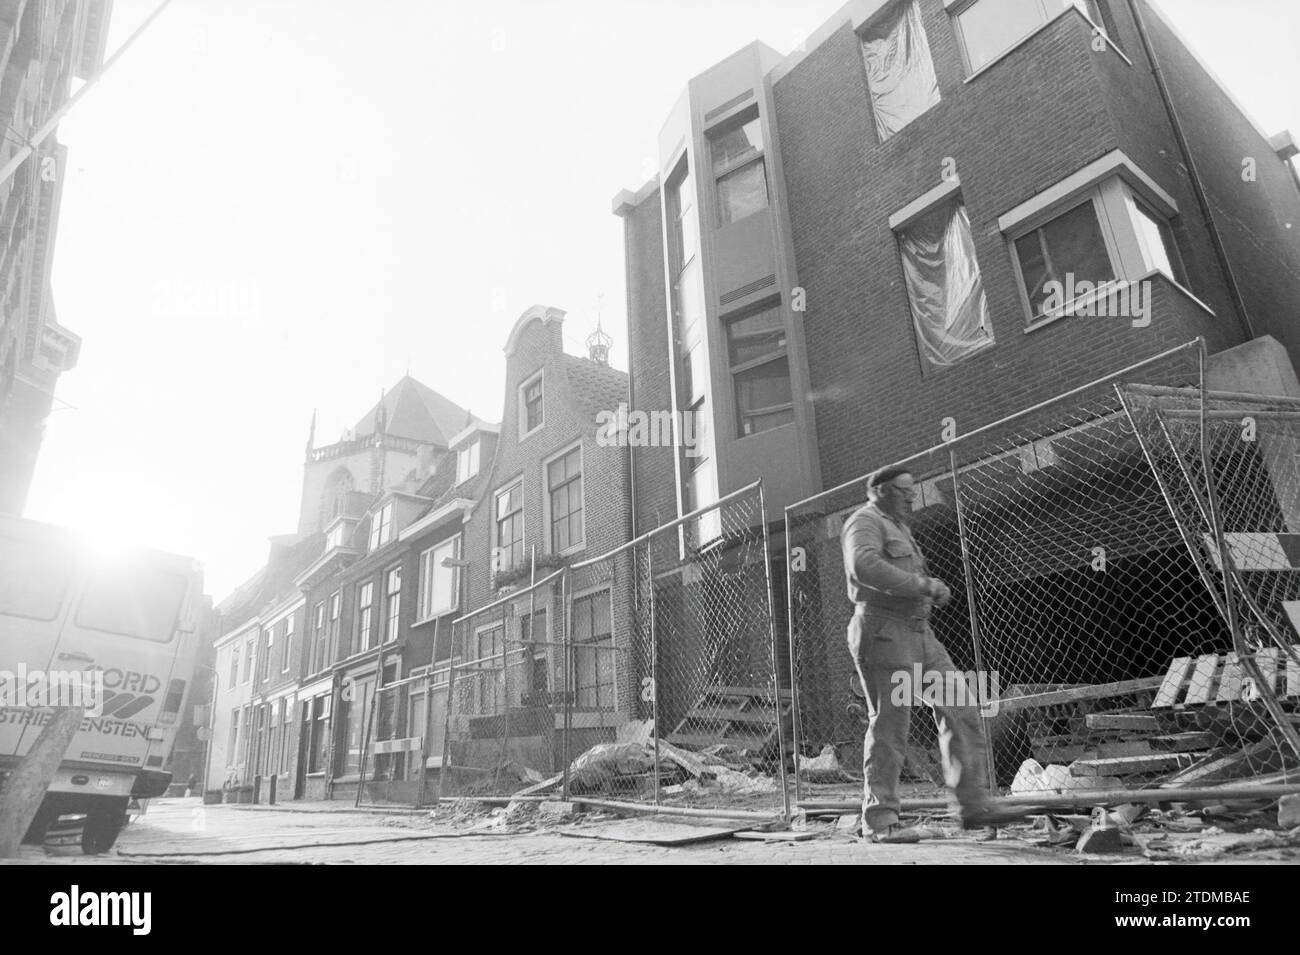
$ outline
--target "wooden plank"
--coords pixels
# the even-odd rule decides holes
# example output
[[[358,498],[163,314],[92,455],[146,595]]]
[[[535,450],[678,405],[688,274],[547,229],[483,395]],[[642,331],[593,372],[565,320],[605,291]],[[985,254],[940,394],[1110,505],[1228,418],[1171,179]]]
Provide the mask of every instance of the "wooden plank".
[[[1198,658],[1188,686],[1185,702],[1189,705],[1206,703],[1211,697],[1215,684],[1214,678],[1219,667],[1219,656],[1215,654],[1207,654]]]
[[[685,733],[674,733],[668,738],[671,743],[678,745],[706,747],[721,744],[729,745],[744,750],[761,750],[767,747],[770,740],[756,737],[704,735]]]
[[[1193,664],[1192,657],[1180,657],[1173,660],[1167,673],[1161,682],[1155,699],[1152,704],[1153,709],[1171,706],[1176,702],[1179,694],[1187,675]]]
[[[717,694],[733,696],[757,697],[769,701],[775,701],[779,692],[780,698],[787,701],[792,700],[792,691],[788,689],[775,690],[771,688],[753,687],[736,687],[727,686],[711,688],[704,692],[707,694]]]
[[[1279,752],[1275,743],[1268,739],[1257,742],[1244,750],[1231,751],[1219,750],[1212,753],[1161,783],[1161,787],[1183,787],[1194,784],[1200,785],[1267,772],[1277,768]]]
[[[664,816],[632,819],[619,819],[556,830],[563,836],[634,843],[648,843],[660,845],[680,845],[721,838],[728,838],[737,832],[752,828],[754,824],[727,820],[702,820],[669,819]]]
[[[1004,699],[999,702],[1000,711],[1005,711],[1054,705],[1084,699],[1098,699],[1125,695],[1156,688],[1162,684],[1162,677],[1155,676],[1104,684],[1078,686],[1067,689]]]
[[[1241,694],[1242,669],[1236,652],[1228,654],[1225,662],[1218,691],[1215,698],[1217,702],[1237,701]]]
[[[1146,741],[1154,751],[1167,752],[1180,752],[1203,751],[1213,748],[1218,741],[1218,737],[1213,732],[1185,732],[1151,737]]]
[[[1260,669],[1266,686],[1272,693],[1277,694],[1277,656],[1278,650],[1274,648],[1266,648],[1259,651],[1256,655],[1256,662]]]
[[[1139,732],[1157,732],[1161,728],[1155,715],[1145,713],[1109,712],[1087,714],[1086,724],[1089,729],[1098,730],[1106,729]]]
[[[1163,753],[1139,756],[1102,758],[1076,761],[1069,767],[1073,776],[1119,776],[1141,773],[1167,771],[1190,765],[1194,761],[1192,757],[1183,753]]]
[[[776,713],[774,709],[765,713],[761,711],[744,711],[736,709],[711,709],[705,706],[698,706],[687,712],[686,719],[690,719],[717,722],[733,722],[766,725],[775,728]]]

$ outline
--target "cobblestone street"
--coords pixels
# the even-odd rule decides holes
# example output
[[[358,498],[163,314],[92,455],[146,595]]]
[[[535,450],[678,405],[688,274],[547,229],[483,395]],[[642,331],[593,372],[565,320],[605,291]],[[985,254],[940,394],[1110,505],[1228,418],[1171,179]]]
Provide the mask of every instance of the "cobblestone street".
[[[197,799],[156,799],[146,814],[125,829],[113,851],[101,857],[48,855],[41,847],[24,846],[20,861],[27,863],[98,864],[231,864],[273,863],[322,864],[800,864],[1076,864],[1080,861],[1068,854],[1033,848],[1009,839],[982,843],[966,835],[908,845],[868,845],[829,833],[800,843],[771,843],[727,838],[673,848],[565,836],[545,829],[513,833],[470,833],[419,814],[338,810],[319,803],[291,809],[231,806],[202,806]]]

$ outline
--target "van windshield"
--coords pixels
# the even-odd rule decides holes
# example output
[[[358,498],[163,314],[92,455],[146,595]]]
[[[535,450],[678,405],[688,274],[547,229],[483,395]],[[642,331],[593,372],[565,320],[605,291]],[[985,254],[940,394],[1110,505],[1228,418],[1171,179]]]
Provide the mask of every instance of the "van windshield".
[[[182,576],[140,566],[127,565],[110,569],[98,569],[92,574],[77,610],[76,623],[79,627],[167,643],[174,635],[181,602],[185,594],[186,580]]]
[[[69,563],[65,554],[50,546],[0,535],[0,614],[47,621],[57,618],[70,577]]]

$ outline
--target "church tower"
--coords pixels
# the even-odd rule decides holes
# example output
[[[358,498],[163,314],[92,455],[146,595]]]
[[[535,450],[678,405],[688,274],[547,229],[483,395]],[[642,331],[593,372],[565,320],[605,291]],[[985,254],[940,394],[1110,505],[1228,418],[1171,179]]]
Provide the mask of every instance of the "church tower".
[[[455,434],[461,430],[469,412],[408,375],[382,393],[379,402],[332,444],[316,446],[316,416],[313,412],[306,450],[298,534],[305,535],[323,531],[345,506],[348,493],[360,493],[370,497],[401,484],[414,472],[419,477],[427,476],[433,462]]]

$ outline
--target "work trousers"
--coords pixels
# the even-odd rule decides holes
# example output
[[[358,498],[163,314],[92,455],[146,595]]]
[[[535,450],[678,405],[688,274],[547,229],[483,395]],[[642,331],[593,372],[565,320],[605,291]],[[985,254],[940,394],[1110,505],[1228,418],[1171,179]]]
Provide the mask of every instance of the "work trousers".
[[[863,757],[864,784],[863,831],[879,831],[898,822],[900,774],[905,762],[912,706],[923,702],[922,688],[915,685],[916,663],[923,673],[949,674],[957,672],[948,654],[925,621],[910,621],[860,612],[855,614],[848,627],[848,644],[868,702],[869,724],[865,735]],[[951,698],[933,704],[945,779],[953,791],[961,814],[967,816],[983,810],[989,799],[985,742],[980,724],[979,707],[973,689],[965,695],[965,705],[949,705]],[[900,684],[907,681],[906,705],[899,705]]]

